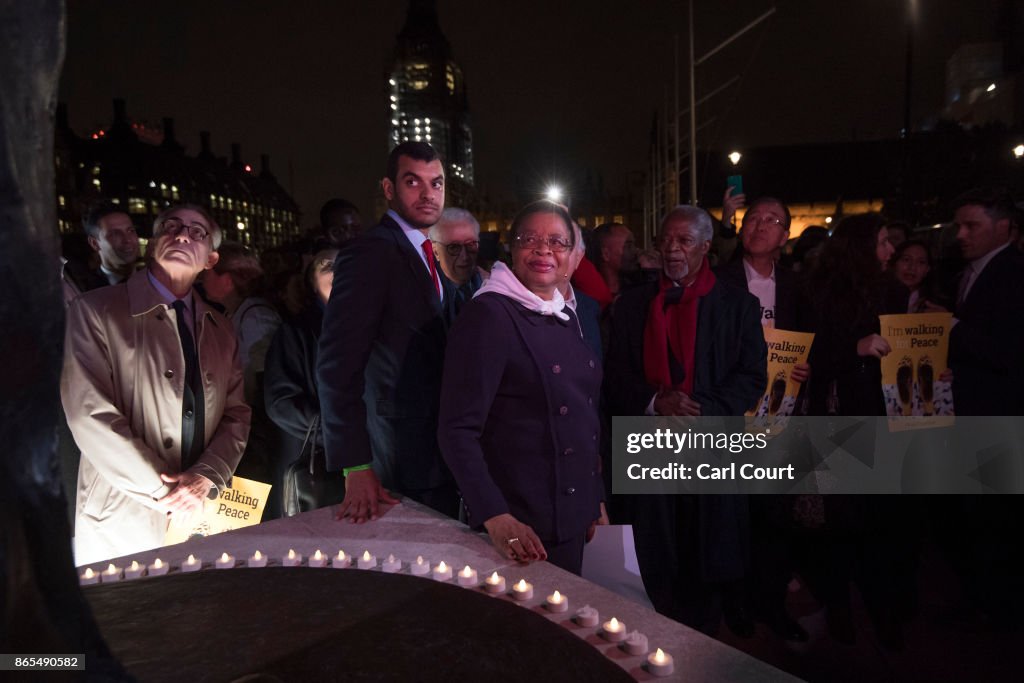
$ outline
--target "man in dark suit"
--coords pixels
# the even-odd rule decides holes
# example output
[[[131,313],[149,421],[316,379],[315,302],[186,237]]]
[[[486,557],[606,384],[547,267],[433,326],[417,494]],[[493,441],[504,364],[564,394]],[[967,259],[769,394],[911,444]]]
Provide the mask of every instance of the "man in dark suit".
[[[117,284],[128,279],[135,270],[140,252],[138,236],[133,221],[123,208],[115,204],[104,202],[91,208],[82,223],[90,246],[100,257],[100,270],[92,272],[90,281],[81,284],[84,292],[102,286]]]
[[[742,415],[754,406],[766,387],[766,349],[756,297],[715,279],[707,259],[712,237],[712,222],[706,211],[683,205],[672,210],[662,222],[660,245],[664,267],[660,281],[624,292],[613,306],[606,370],[606,398],[614,415],[656,415],[713,416]],[[636,495],[615,501],[625,521],[633,524],[640,570],[650,599],[658,611],[694,627],[713,632],[719,620],[721,598],[730,627],[745,632],[751,628],[748,615],[742,613],[742,582],[749,569],[749,519],[745,496]]]
[[[1024,355],[1020,354],[1024,338],[1024,255],[1014,248],[1014,202],[1006,191],[989,188],[970,190],[954,200],[957,239],[967,266],[960,277],[949,347],[949,365],[953,372],[954,410],[958,416],[1024,416]],[[997,625],[1019,628],[1024,604],[1018,573],[1024,558],[1024,518],[1019,496],[960,496],[952,516],[941,526],[952,551],[952,560],[960,574],[968,597]]]
[[[808,331],[811,327],[806,305],[801,301],[796,275],[778,265],[779,252],[789,239],[791,215],[787,205],[773,197],[762,197],[752,202],[743,217],[740,235],[742,251],[727,264],[714,270],[719,279],[736,287],[747,290],[759,299],[762,326],[792,331]],[[751,497],[751,541],[752,549],[751,596],[755,610],[774,632],[786,640],[805,642],[809,637],[805,629],[789,615],[784,605],[794,564],[794,545],[790,509],[792,498],[788,496],[759,495]],[[803,363],[794,366],[791,377],[802,384],[809,376],[809,364]]]
[[[999,190],[979,189],[965,193],[955,200],[957,237],[964,258],[968,263],[960,278],[954,315],[955,323],[951,332],[949,364],[953,371],[954,408],[958,415],[1024,415],[1024,394],[1020,391],[1024,378],[1024,356],[1019,352],[1024,339],[1024,254],[1013,248],[1014,233],[1012,220],[1015,207],[1009,195]]]
[[[406,141],[392,150],[382,188],[390,209],[379,224],[345,246],[336,259],[333,289],[325,313],[318,355],[318,378],[328,470],[342,470],[346,477],[346,495],[337,515],[359,523],[377,517],[379,502],[394,503],[389,488],[454,517],[458,512],[458,499],[450,473],[442,461],[436,440],[437,420],[447,324],[444,298],[452,296],[451,286],[438,267],[426,232],[439,218],[444,207],[445,179],[442,161],[430,144]]]

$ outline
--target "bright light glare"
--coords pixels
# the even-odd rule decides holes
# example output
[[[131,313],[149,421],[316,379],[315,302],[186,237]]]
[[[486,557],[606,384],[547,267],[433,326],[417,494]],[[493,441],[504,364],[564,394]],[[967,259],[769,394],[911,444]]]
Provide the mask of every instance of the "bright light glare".
[[[560,202],[563,198],[563,194],[562,189],[556,185],[552,185],[547,188],[546,193],[546,198],[552,201],[556,202]]]
[[[738,151],[733,151],[727,156],[733,165],[737,165],[742,158],[742,154]]]
[[[1020,144],[1013,148],[1013,153],[1016,159],[1021,159],[1024,155],[1024,144]]]
[[[996,90],[996,85],[997,84],[993,83],[987,87],[987,92],[992,92]]]

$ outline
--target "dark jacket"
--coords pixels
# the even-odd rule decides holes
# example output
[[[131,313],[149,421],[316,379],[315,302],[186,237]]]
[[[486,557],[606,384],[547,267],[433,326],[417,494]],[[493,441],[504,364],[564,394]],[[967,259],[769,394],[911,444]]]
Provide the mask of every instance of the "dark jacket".
[[[598,358],[599,362],[603,363],[603,349],[601,325],[601,309],[599,303],[591,297],[578,290],[573,290],[576,298],[576,312],[585,342]]]
[[[385,487],[399,492],[432,490],[450,483],[450,475],[442,460],[436,441],[436,423],[448,322],[435,286],[421,258],[395,221],[385,215],[381,223],[346,245],[336,258],[332,294],[327,305],[319,348],[317,372],[328,469],[334,470],[371,463]],[[442,277],[447,297],[452,296],[451,283]]]
[[[870,299],[869,310],[858,319],[850,319],[847,312],[835,306],[826,311],[816,311],[814,325],[815,337],[809,361],[814,373],[810,390],[810,415],[824,415],[835,409],[839,415],[856,416],[882,416],[886,414],[881,382],[881,364],[878,358],[858,356],[857,343],[862,337],[880,333],[879,315],[906,314],[910,292],[904,286],[891,278],[886,278],[874,292],[865,292],[864,296]],[[838,406],[832,406],[830,398],[834,384]]]
[[[1024,415],[1024,394],[1021,389],[1024,378],[1024,355],[1021,350],[1024,340],[1024,256],[1011,244],[991,260],[972,285],[966,300],[959,305],[955,313],[958,322],[953,328],[950,336],[949,363],[953,371],[954,411],[959,415]]]
[[[774,325],[776,329],[802,332],[811,330],[813,322],[809,313],[809,305],[802,295],[798,275],[776,264],[775,270],[776,294]],[[748,284],[743,259],[737,258],[726,264],[715,269],[715,274],[721,281],[739,289],[748,290]]]
[[[468,302],[453,326],[446,355],[438,438],[464,499],[471,525],[479,525],[496,514],[509,513],[533,528],[542,542],[561,542],[581,536],[598,516],[602,492],[598,452],[599,424],[597,408],[602,376],[600,363],[582,339],[575,317],[567,321],[535,313],[499,294],[489,292]]]
[[[314,419],[320,415],[320,406],[316,378],[317,349],[323,317],[321,306],[311,304],[293,319],[285,319],[275,335],[266,354],[264,377],[264,397],[267,414],[286,436],[282,441],[282,455],[292,454],[292,460],[297,457]],[[322,434],[318,433],[318,445],[322,445]]]
[[[707,594],[704,587],[710,582],[729,581],[743,577],[749,562],[749,519],[746,496],[722,496],[639,495],[614,497],[615,520],[633,524],[638,561],[647,591],[657,611],[698,627],[707,621]],[[739,416],[754,406],[766,386],[767,349],[760,323],[759,301],[747,292],[718,280],[698,306],[693,393],[705,416]],[[644,371],[643,339],[650,303],[659,290],[657,282],[626,292],[613,304],[609,350],[607,355],[605,397],[614,415],[643,415],[658,388],[648,383]]]
[[[742,415],[756,404],[767,384],[766,369],[767,349],[761,327],[758,300],[744,290],[718,281],[699,304],[694,370],[693,398],[701,404],[703,416]],[[642,415],[659,388],[646,382],[643,364],[643,337],[650,303],[659,291],[657,282],[625,292],[614,304],[606,369],[609,407],[615,415]]]

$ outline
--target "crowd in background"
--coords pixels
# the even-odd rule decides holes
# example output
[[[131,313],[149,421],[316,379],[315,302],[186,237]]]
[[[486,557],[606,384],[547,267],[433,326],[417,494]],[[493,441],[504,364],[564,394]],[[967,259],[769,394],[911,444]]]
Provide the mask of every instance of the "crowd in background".
[[[466,210],[444,206],[443,166],[429,145],[407,143],[393,152],[383,184],[390,211],[377,226],[366,228],[356,206],[333,198],[320,210],[318,226],[302,238],[259,254],[233,242],[216,245],[217,256],[190,269],[200,309],[231,322],[240,376],[239,394],[252,413],[236,466],[209,476],[216,490],[233,474],[273,484],[264,520],[338,503],[340,516],[371,521],[397,492],[487,531],[497,550],[521,561],[546,559],[577,573],[595,523],[633,523],[644,584],[657,611],[713,634],[722,619],[739,636],[749,636],[759,620],[785,640],[804,641],[808,635],[786,609],[787,585],[798,574],[826,608],[830,635],[844,643],[857,638],[850,615],[851,585],[859,587],[884,646],[902,648],[901,624],[915,615],[918,559],[924,542],[937,544],[959,574],[967,602],[998,627],[1015,627],[1024,596],[1013,574],[1021,559],[1022,512],[1011,498],[807,496],[612,496],[607,484],[611,415],[743,415],[762,396],[767,382],[763,326],[816,333],[810,359],[793,376],[803,384],[797,412],[812,415],[885,415],[879,360],[892,350],[879,331],[879,314],[952,311],[950,363],[957,415],[1023,415],[1024,255],[1021,250],[1021,212],[1001,189],[978,189],[948,200],[956,241],[940,245],[935,232],[867,213],[839,218],[831,231],[814,225],[792,240],[785,199],[726,195],[720,220],[697,207],[676,207],[663,218],[655,248],[639,251],[629,226],[613,223],[581,231],[566,207],[543,201],[523,207],[500,247],[488,253],[475,218]],[[82,293],[140,279],[141,255],[133,221],[117,204],[100,204],[85,217],[83,235],[65,237],[63,270],[71,321],[93,329],[92,344],[104,334],[84,310],[102,297]],[[70,432],[61,432],[66,485],[79,519],[94,513],[95,471],[82,478],[72,438],[86,433],[68,399],[91,395],[80,391],[64,394]],[[150,250],[214,232],[208,214],[174,206],[157,219]],[[205,339],[193,328],[201,366]],[[104,429],[121,429],[116,409]],[[160,498],[144,487],[129,496]],[[95,458],[82,443],[82,463]]]

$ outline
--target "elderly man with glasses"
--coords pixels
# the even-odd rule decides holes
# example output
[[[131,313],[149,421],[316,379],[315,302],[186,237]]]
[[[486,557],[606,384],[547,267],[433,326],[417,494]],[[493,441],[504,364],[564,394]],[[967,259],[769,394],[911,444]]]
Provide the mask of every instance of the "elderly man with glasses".
[[[166,209],[156,218],[145,269],[135,273],[124,283],[87,292],[69,306],[61,394],[70,429],[83,454],[77,488],[75,545],[76,563],[82,565],[162,545],[171,516],[187,518],[202,508],[203,500],[227,486],[244,449],[250,426],[250,410],[243,399],[243,381],[232,324],[192,292],[197,276],[217,264],[221,230],[202,206],[178,205]]]
[[[450,305],[454,307],[453,312],[457,314],[464,303],[471,299],[476,291],[482,286],[483,278],[477,266],[480,227],[478,222],[469,211],[459,208],[448,208],[443,211],[438,223],[430,228],[429,237],[432,243],[434,253],[444,273],[456,286],[456,295]]]

